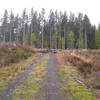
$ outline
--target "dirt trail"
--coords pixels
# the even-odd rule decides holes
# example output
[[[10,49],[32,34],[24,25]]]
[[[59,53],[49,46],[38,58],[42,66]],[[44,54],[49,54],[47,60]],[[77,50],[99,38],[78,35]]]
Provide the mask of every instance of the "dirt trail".
[[[30,64],[28,65],[26,70],[18,76],[16,80],[9,84],[8,88],[2,93],[0,95],[0,100],[11,100],[11,97],[17,87],[18,86],[25,80],[27,79],[31,72],[32,71],[34,70],[32,70],[35,66],[37,62],[38,64],[38,58],[40,62],[40,58],[41,59],[43,55],[41,54],[39,54],[37,55],[35,60],[33,60],[32,64]]]
[[[56,64],[55,55],[51,53],[49,55],[49,59],[47,67],[47,73],[44,80],[42,89],[41,90],[39,94],[38,95],[37,97],[36,95],[36,100],[64,100],[60,95],[60,89],[59,91],[60,87],[60,83],[57,75],[56,68],[55,70]]]

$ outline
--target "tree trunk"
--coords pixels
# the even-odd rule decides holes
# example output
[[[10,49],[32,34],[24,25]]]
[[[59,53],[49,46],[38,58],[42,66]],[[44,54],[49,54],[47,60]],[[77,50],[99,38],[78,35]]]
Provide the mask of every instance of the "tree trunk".
[[[85,30],[85,49],[87,49],[87,35]]]
[[[44,46],[44,37],[43,30],[43,26],[42,29],[42,33],[41,31],[42,37],[42,47],[41,47],[43,50]]]

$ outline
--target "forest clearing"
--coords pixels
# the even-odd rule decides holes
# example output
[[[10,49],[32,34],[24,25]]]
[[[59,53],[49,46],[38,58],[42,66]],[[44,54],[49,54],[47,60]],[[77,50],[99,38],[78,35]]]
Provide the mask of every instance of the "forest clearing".
[[[53,50],[55,49],[48,50],[44,49],[44,50],[28,48],[16,44],[6,44],[2,46],[1,45],[0,52],[3,52],[4,52],[4,56],[3,53],[2,54],[2,58],[0,59],[0,63],[2,60],[6,62],[1,63],[0,70],[0,100],[99,100],[100,98],[100,82],[99,78],[100,70],[100,60],[99,62],[100,56],[100,51],[98,50],[83,50],[85,49],[79,50]],[[19,54],[22,60],[20,61],[18,57],[19,56]],[[11,62],[13,58],[16,62]],[[9,58],[9,62],[7,61],[7,57]],[[14,53],[16,52],[16,55],[12,54]],[[21,56],[20,54],[21,51]]]
[[[100,100],[100,22],[99,24],[100,19],[100,15],[97,10],[100,9],[100,0],[0,0],[0,100]]]

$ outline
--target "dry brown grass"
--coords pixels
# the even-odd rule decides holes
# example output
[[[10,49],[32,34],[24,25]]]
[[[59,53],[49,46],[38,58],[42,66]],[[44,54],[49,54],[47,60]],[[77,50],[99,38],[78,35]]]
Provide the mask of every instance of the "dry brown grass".
[[[61,91],[62,89],[62,94],[67,98],[65,99],[72,100],[96,100],[95,96],[93,95],[91,91],[89,91],[85,83],[85,79],[84,79],[82,74],[81,74],[79,69],[82,68],[84,68],[83,65],[89,66],[87,61],[83,61],[85,60],[81,58],[80,57],[75,55],[72,51],[64,51],[66,52],[62,52],[58,54],[57,55],[58,66],[57,66],[59,75],[62,85]]]
[[[80,71],[85,72],[85,74],[88,73],[86,74],[90,73],[89,74],[93,72],[97,72],[100,71],[100,51],[96,50],[98,51],[94,50],[79,50],[75,51],[76,50],[72,51],[64,51],[60,53],[59,54],[61,59],[60,60],[65,63],[70,63],[75,66],[79,67]]]
[[[10,64],[19,62],[21,60],[26,59],[33,54],[31,53],[35,53],[34,52],[32,49],[22,46],[18,44],[12,43],[14,44],[8,43],[6,44],[0,44],[0,67],[9,65]]]
[[[97,98],[98,96],[100,100],[100,95],[99,97],[100,93],[100,50],[74,50],[72,51],[64,51],[60,53],[59,52],[60,61],[64,63],[65,65],[69,63],[72,64],[73,68],[74,66],[77,67],[80,71],[81,73],[84,77],[85,81],[84,81],[88,88],[92,89],[94,93],[96,96]]]

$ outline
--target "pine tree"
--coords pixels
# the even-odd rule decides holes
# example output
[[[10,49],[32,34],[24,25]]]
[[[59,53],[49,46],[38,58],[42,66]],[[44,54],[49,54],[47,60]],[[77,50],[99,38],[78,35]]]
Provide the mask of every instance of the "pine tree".
[[[40,16],[39,20],[40,18],[41,30],[41,39],[42,37],[41,41],[42,39],[41,43],[41,47],[43,50],[44,46],[44,29],[45,17],[45,10],[46,9],[42,8]]]
[[[11,10],[10,19],[10,32],[9,41],[11,42],[15,40],[14,35],[14,15],[12,11]]]
[[[83,14],[81,13],[78,14],[78,19],[79,29],[79,33],[78,46],[79,48],[83,48],[83,30],[82,32],[83,28]]]
[[[2,23],[2,30],[3,38],[3,42],[8,42],[9,40],[9,17],[8,12],[9,11],[5,10]]]
[[[99,23],[98,29],[96,31],[96,36],[95,34],[96,40],[96,48],[99,49],[100,49],[100,25]]]
[[[22,18],[22,39],[23,43],[22,41],[23,45],[28,44],[26,42],[27,40],[26,39],[27,29],[28,17],[26,10],[26,7],[23,11]]]
[[[50,26],[49,35],[49,48],[55,48],[54,42],[55,44],[54,40],[55,42],[54,38],[55,34],[55,16],[53,11],[51,9],[49,17],[49,28]]]
[[[66,33],[67,29],[66,31],[67,27],[67,16],[65,11],[62,17],[61,26],[61,30],[62,34],[61,37],[62,47],[64,50],[67,46],[66,47],[67,43],[66,44],[67,40],[66,41],[67,37],[66,39]]]

